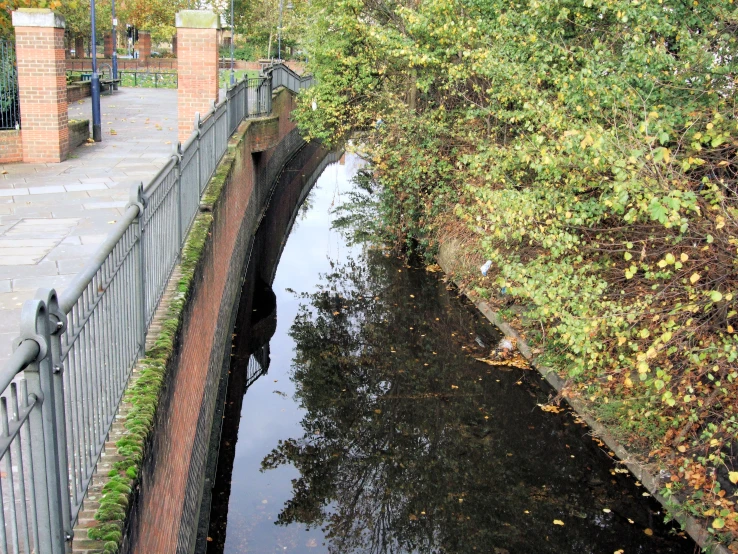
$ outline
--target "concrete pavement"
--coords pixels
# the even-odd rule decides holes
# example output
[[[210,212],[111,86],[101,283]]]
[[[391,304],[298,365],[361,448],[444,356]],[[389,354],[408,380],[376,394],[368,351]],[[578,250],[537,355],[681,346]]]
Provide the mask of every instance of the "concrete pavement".
[[[57,164],[0,164],[0,365],[11,353],[11,340],[18,336],[20,308],[25,300],[33,297],[38,287],[53,287],[61,291],[85,264],[126,208],[131,185],[138,182],[148,182],[169,159],[177,138],[177,91],[172,89],[122,88],[111,96],[103,96],[101,103],[103,138],[101,143],[83,145],[74,150],[67,161]],[[69,119],[91,119],[90,98],[69,106]]]

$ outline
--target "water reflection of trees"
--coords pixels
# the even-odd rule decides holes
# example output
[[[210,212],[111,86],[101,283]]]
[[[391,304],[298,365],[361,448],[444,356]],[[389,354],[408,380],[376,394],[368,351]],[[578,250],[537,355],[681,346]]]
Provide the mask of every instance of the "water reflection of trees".
[[[296,344],[293,372],[297,399],[305,410],[303,437],[285,440],[261,463],[265,471],[291,462],[301,474],[293,483],[293,495],[279,516],[279,524],[298,523],[324,529],[331,553],[454,552],[604,552],[603,548],[630,546],[629,552],[679,552],[655,540],[647,545],[619,538],[617,526],[602,519],[602,504],[616,509],[625,498],[615,499],[600,485],[610,475],[590,468],[550,467],[551,461],[568,459],[582,448],[569,449],[557,430],[513,432],[517,429],[540,429],[543,415],[532,410],[531,390],[517,385],[519,374],[501,373],[471,361],[467,353],[481,349],[467,331],[482,324],[450,300],[443,283],[417,270],[410,270],[376,251],[368,253],[369,263],[353,262],[334,266],[318,293],[307,295],[290,333]],[[551,527],[554,517],[572,521],[565,533]],[[649,515],[623,507],[644,526]],[[575,480],[577,493],[566,489]]]

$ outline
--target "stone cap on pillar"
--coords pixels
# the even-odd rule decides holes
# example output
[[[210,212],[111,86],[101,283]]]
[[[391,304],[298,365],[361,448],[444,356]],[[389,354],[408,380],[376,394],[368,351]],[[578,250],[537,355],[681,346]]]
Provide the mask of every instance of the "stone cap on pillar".
[[[183,10],[176,13],[175,21],[177,29],[178,28],[211,29],[218,29],[220,28],[218,16],[213,11],[207,10]]]
[[[14,27],[30,27],[65,28],[65,19],[51,10],[43,8],[22,8],[12,12],[12,23]]]

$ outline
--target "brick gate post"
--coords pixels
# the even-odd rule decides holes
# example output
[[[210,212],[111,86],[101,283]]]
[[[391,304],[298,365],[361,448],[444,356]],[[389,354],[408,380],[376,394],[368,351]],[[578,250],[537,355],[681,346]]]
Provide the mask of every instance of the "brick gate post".
[[[69,144],[66,82],[64,37],[65,19],[48,9],[20,9],[12,13],[12,21],[15,28],[17,65],[21,119],[23,152],[23,161],[40,163],[61,162],[67,157]]]
[[[139,58],[143,60],[148,60],[151,56],[151,35],[149,31],[139,31],[138,36],[138,43]]]
[[[183,143],[192,134],[195,114],[199,113],[204,118],[218,98],[219,89],[218,82],[218,18],[214,12],[201,10],[187,10],[176,13],[177,38],[178,92],[178,140]]]

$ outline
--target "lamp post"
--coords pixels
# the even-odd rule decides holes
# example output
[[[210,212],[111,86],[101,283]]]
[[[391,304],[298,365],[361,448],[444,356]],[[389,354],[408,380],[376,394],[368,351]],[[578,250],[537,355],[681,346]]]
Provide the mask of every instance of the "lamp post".
[[[231,86],[235,86],[234,61],[234,39],[235,35],[234,28],[234,0],[231,0],[230,9],[230,25],[231,29],[230,46],[230,55],[231,59],[230,72],[230,82]]]
[[[90,0],[91,6],[91,48],[92,64],[91,87],[92,121],[93,119],[92,128],[93,140],[96,142],[101,142],[101,125],[100,102],[100,85],[99,76],[97,72],[96,29],[95,0]]]
[[[112,77],[115,81],[118,77],[118,69],[117,46],[117,36],[116,32],[117,24],[117,19],[115,13],[115,0],[111,0],[112,16]]]

